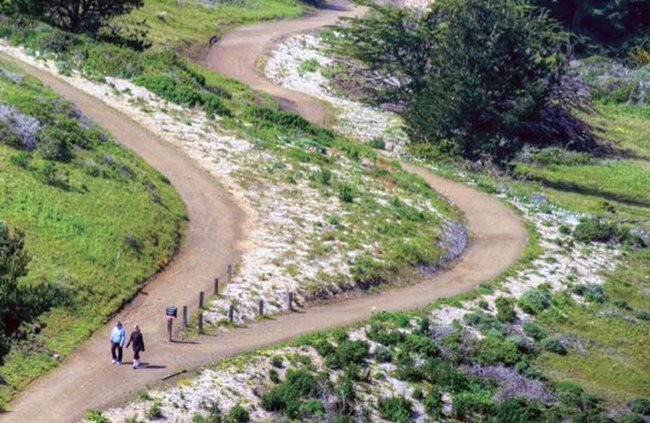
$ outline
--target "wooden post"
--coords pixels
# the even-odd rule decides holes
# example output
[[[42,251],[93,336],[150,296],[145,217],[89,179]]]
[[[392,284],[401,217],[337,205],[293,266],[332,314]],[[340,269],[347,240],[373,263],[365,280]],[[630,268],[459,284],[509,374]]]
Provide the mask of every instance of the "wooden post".
[[[258,306],[258,312],[260,316],[263,316],[264,314],[264,301],[263,299],[259,299]]]
[[[293,292],[289,292],[288,295],[288,309],[289,311],[293,311],[293,300],[294,294]]]
[[[232,275],[233,271],[232,268],[232,264],[228,264],[227,269],[227,275],[228,281],[227,279],[228,284],[230,284],[232,280]]]
[[[203,332],[203,314],[201,311],[198,316],[198,330],[199,334],[202,334]]]
[[[214,283],[214,295],[219,295],[219,278],[215,278]]]
[[[170,343],[172,340],[172,330],[173,320],[172,318],[168,318],[167,323],[167,325],[168,339]]]
[[[203,309],[204,305],[204,295],[205,297],[204,291],[200,291],[199,296],[199,308],[202,309]]]
[[[183,328],[187,328],[188,326],[188,306],[186,305],[183,306],[182,314]]]
[[[228,312],[228,318],[231,323],[233,322],[234,318],[234,305],[232,304],[230,304]]]

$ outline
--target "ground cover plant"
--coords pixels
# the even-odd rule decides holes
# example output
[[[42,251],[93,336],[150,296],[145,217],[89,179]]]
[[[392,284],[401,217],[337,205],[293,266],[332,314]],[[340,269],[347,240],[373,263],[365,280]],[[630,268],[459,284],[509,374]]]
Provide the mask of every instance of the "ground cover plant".
[[[19,73],[3,60],[0,65],[0,215],[4,231],[24,234],[24,254],[29,257],[25,271],[19,273],[18,286],[53,302],[45,314],[34,297],[30,302],[33,307],[31,314],[4,326],[12,349],[3,357],[1,395],[3,403],[15,389],[20,388],[45,369],[53,367],[135,294],[150,275],[163,268],[176,251],[181,241],[185,217],[183,204],[166,179],[116,142],[91,122],[71,104],[59,98],[36,81]],[[8,304],[14,318],[21,315],[11,307],[21,307],[17,296]],[[56,291],[61,293],[61,299],[57,301]]]

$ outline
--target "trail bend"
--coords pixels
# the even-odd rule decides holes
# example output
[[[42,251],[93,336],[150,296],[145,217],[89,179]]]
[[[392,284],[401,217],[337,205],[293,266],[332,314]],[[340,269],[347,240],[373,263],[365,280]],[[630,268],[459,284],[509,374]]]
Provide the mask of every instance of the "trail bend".
[[[440,177],[421,167],[403,162],[404,169],[419,175],[463,212],[474,238],[461,260],[453,268],[414,285],[310,307],[303,313],[285,314],[216,336],[201,336],[188,343],[167,343],[163,308],[169,304],[196,306],[198,290],[209,290],[212,280],[227,263],[239,260],[241,254],[237,247],[242,237],[241,225],[245,217],[220,184],[177,148],[154,135],[102,101],[67,84],[61,78],[23,64],[24,71],[40,79],[64,97],[75,102],[82,111],[168,177],[185,202],[190,217],[187,239],[178,256],[167,270],[152,279],[143,291],[116,317],[127,324],[140,323],[148,345],[143,359],[149,366],[135,372],[127,366],[110,365],[108,334],[111,324],[94,335],[58,367],[33,383],[9,404],[10,411],[0,415],[0,422],[76,422],[88,408],[102,409],[115,406],[133,397],[138,390],[161,383],[162,378],[179,371],[196,368],[219,359],[285,341],[309,332],[353,323],[368,318],[373,310],[395,311],[422,307],[437,299],[465,292],[498,275],[517,260],[526,243],[526,232],[516,215],[495,198],[461,184]],[[345,8],[342,2],[337,7],[321,11],[310,17],[287,21],[270,22],[237,29],[227,35],[211,49],[209,59],[210,65],[223,73],[279,98],[313,122],[323,122],[326,110],[320,102],[305,95],[276,86],[256,71],[255,63],[270,41],[291,33],[310,30],[334,23],[339,17],[359,14],[362,10]]]

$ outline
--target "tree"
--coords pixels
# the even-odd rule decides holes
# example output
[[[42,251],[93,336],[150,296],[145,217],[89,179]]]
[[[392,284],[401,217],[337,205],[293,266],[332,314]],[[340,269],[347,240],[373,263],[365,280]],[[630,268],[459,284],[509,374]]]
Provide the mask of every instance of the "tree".
[[[143,0],[16,0],[12,5],[14,12],[44,19],[65,30],[76,33],[83,32],[95,34],[101,29],[108,26],[113,18],[117,16],[127,14],[134,9],[143,6]]]
[[[533,4],[547,9],[552,17],[558,20],[566,29],[599,43],[614,45],[620,44],[629,38],[646,34],[650,29],[650,0],[530,0]]]
[[[567,66],[567,60],[561,49],[565,39],[547,13],[518,0],[449,0],[436,2],[422,14],[377,6],[372,14],[359,20],[351,20],[334,41],[335,51],[352,56],[371,69],[400,82],[392,85],[385,84],[378,89],[403,103],[405,124],[412,141],[433,144],[446,151],[474,160],[485,158],[504,164],[526,144],[542,146],[555,143],[574,147],[588,145],[592,139],[589,128],[570,115],[571,108],[579,104],[579,99],[563,90]]]
[[[52,306],[59,304],[66,304],[68,295],[59,286],[46,283],[31,287],[20,287],[18,280],[27,275],[27,266],[31,259],[24,247],[24,235],[18,231],[12,232],[4,223],[0,222],[0,363],[2,358],[8,351],[10,343],[10,337],[19,327],[23,322],[31,320]]]

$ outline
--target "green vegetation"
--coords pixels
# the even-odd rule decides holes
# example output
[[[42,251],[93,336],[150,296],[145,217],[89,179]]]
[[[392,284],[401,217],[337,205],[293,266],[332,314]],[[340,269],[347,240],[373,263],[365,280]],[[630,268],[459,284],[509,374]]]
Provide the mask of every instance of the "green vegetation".
[[[23,232],[26,253],[31,257],[26,274],[19,279],[19,289],[34,291],[50,290],[39,300],[55,300],[54,291],[65,295],[53,308],[38,317],[12,323],[11,349],[0,372],[4,384],[0,388],[3,403],[13,393],[45,370],[55,366],[129,299],[151,275],[163,268],[179,246],[184,226],[185,212],[181,201],[164,177],[115,142],[86,118],[71,104],[60,99],[33,79],[20,75],[10,64],[1,62],[0,79],[0,217],[11,229]],[[33,314],[42,309],[36,297],[30,300]],[[20,303],[12,299],[12,306],[17,307]]]
[[[620,1],[594,0],[581,1],[567,0],[531,0],[532,5],[546,8],[552,17],[558,20],[567,29],[576,34],[578,48],[583,51],[596,50],[603,50],[607,52],[617,52],[625,54],[631,46],[640,45],[649,40],[648,35],[650,28],[650,1],[646,0]]]
[[[213,36],[219,36],[235,26],[243,25],[263,20],[298,17],[308,11],[308,4],[297,0],[243,0],[231,2],[200,3],[196,2],[180,2],[176,0],[146,0],[142,8],[133,11],[128,18],[129,21],[145,21],[144,27],[148,33],[148,37],[155,47],[160,46],[186,46],[198,43],[205,44]]]
[[[435,145],[442,152],[475,160],[486,158],[500,164],[506,163],[525,146],[541,146],[560,145],[576,150],[593,148],[594,140],[589,128],[572,115],[572,109],[581,102],[573,90],[563,86],[562,77],[567,71],[567,60],[559,47],[562,43],[562,36],[546,14],[522,1],[505,0],[501,1],[464,0],[435,2],[423,13],[392,7],[375,7],[368,16],[350,21],[350,25],[336,30],[340,36],[332,39],[337,52],[355,59],[365,66],[389,79],[396,78],[401,84],[388,83],[368,87],[377,99],[397,101],[405,106],[403,116],[411,142]]]

